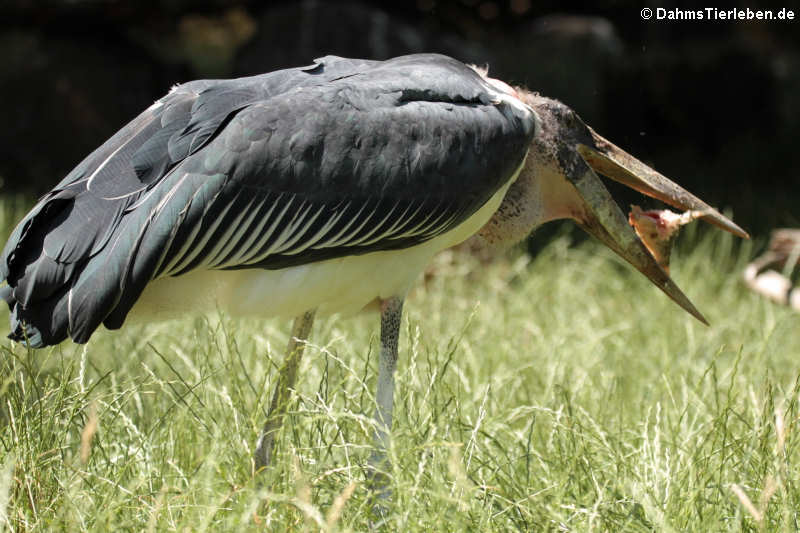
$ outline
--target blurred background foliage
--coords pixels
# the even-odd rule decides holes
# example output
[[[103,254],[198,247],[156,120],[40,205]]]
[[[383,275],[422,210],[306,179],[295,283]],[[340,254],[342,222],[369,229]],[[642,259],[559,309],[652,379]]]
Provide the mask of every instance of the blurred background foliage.
[[[797,204],[800,169],[797,144],[800,134],[800,10],[795,5],[795,21],[732,21],[672,22],[641,19],[640,10],[647,4],[609,0],[586,5],[534,0],[418,0],[398,3],[312,0],[273,2],[233,0],[4,0],[0,9],[0,89],[5,127],[0,130],[0,194],[39,195],[46,191],[98,145],[175,84],[198,78],[243,76],[307,63],[326,54],[380,59],[415,52],[442,52],[467,62],[489,65],[491,75],[565,101],[598,131],[714,205],[732,210],[738,222],[758,235],[775,226],[800,226]],[[749,1],[740,8],[780,9]],[[674,8],[672,1],[649,6]]]

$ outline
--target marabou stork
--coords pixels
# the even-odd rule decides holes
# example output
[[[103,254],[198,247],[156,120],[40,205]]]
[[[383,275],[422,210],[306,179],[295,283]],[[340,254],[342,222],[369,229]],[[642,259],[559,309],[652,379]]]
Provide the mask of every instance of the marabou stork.
[[[566,105],[488,77],[486,73],[443,55],[420,54],[379,61],[324,57],[310,65],[234,80],[200,80],[176,86],[86,158],[30,211],[11,234],[0,262],[0,277],[7,282],[0,290],[11,311],[11,338],[37,348],[57,344],[69,337],[84,344],[101,324],[115,330],[132,318],[151,320],[215,306],[230,313],[296,317],[293,340],[256,456],[256,465],[267,464],[287,388],[293,386],[300,351],[316,312],[356,312],[377,302],[381,317],[374,466],[384,462],[391,424],[398,335],[404,295],[435,253],[473,237],[489,247],[518,242],[545,221],[569,217],[637,268],[679,305],[703,322],[702,315],[649,255],[594,171],[681,209],[707,210],[706,220],[741,237],[747,233],[700,200],[597,134]]]

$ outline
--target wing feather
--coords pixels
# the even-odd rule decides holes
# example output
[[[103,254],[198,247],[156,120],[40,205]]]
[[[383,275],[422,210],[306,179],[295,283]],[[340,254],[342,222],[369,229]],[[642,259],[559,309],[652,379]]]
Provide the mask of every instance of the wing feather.
[[[266,241],[270,232],[263,232],[264,228],[269,221],[274,210],[278,207],[284,205],[277,201],[271,201],[274,199],[269,195],[265,194],[257,211],[260,220],[255,227],[248,227],[248,235],[245,241],[232,252],[232,256],[228,257],[220,268],[223,268],[245,263],[245,257],[249,257],[253,250],[259,248],[259,244],[255,244],[256,239],[262,238]],[[279,200],[283,195],[278,195],[277,199]],[[266,213],[261,214],[266,207]]]
[[[279,205],[277,201],[275,207],[281,207],[280,211],[272,221],[269,228],[262,234],[256,244],[249,249],[246,255],[239,264],[243,265],[247,265],[251,263],[253,258],[262,252],[263,249],[269,245],[279,227],[290,208],[296,197],[292,195]]]
[[[171,275],[179,275],[191,270],[194,266],[202,262],[204,257],[202,253],[208,245],[216,231],[218,231],[234,204],[233,202],[224,202],[221,194],[217,194],[209,203],[205,211],[207,212],[219,206],[223,210],[215,212],[213,217],[204,217],[200,220],[191,221],[193,224],[197,224],[199,228],[198,236],[187,251],[186,256],[171,271]]]

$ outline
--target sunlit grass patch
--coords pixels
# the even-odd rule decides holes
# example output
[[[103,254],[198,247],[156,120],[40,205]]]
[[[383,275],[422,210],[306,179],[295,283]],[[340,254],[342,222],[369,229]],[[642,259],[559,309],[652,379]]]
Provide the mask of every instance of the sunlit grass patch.
[[[510,530],[627,531],[794,531],[800,495],[797,485],[800,329],[797,315],[746,292],[738,277],[752,249],[716,232],[695,236],[690,230],[673,260],[674,278],[713,325],[702,326],[614,256],[591,241],[573,247],[566,236],[555,240],[533,259],[523,257],[487,267],[441,262],[435,275],[411,291],[403,325],[397,381],[391,481],[394,492],[386,528],[401,531],[506,531]],[[365,465],[370,452],[376,371],[378,315],[319,318],[301,366],[296,394],[278,442],[275,466],[255,482],[251,457],[290,330],[287,321],[237,320],[211,312],[179,321],[100,332],[85,347],[69,343],[36,352],[5,342],[0,353],[0,519],[10,531],[88,530],[175,531],[366,530],[370,521],[370,500],[365,485]]]

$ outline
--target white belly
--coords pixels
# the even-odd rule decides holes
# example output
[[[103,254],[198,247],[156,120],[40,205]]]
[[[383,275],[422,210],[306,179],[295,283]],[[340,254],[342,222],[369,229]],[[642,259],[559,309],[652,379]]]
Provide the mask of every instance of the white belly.
[[[316,307],[319,313],[356,313],[376,299],[405,295],[411,285],[436,253],[464,241],[479,230],[497,210],[508,188],[518,175],[518,170],[507,183],[475,214],[455,228],[422,244],[406,249],[376,252],[362,255],[344,257],[276,270],[249,269],[241,270],[211,270],[193,271],[180,276],[161,278],[150,282],[129,314],[128,321],[148,321],[174,318],[192,311],[218,309],[233,315],[254,315],[272,317],[293,317]]]

